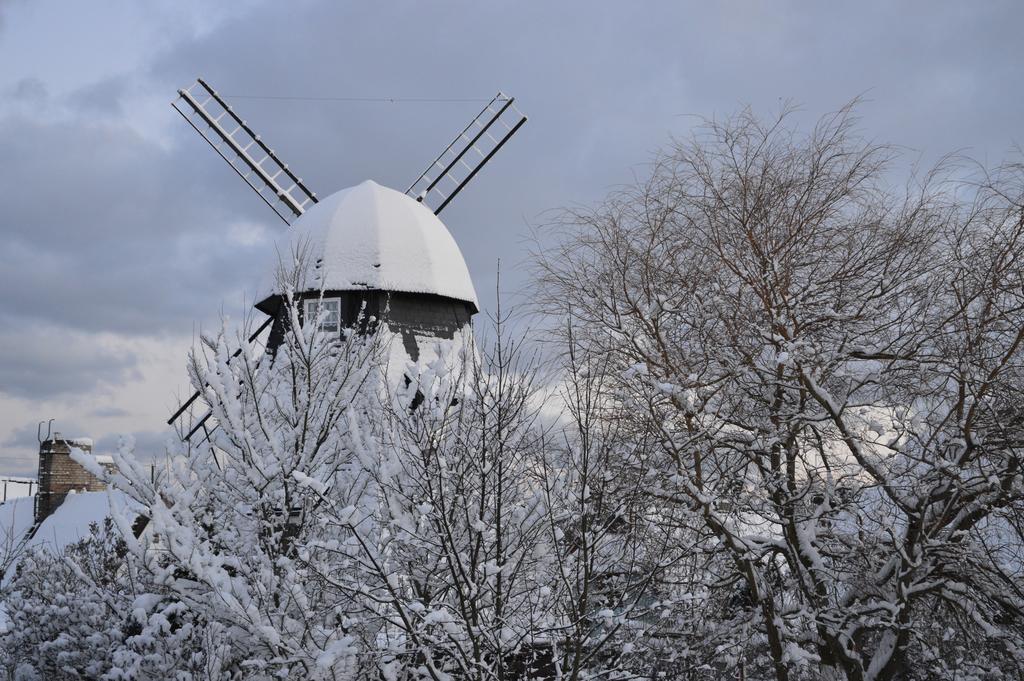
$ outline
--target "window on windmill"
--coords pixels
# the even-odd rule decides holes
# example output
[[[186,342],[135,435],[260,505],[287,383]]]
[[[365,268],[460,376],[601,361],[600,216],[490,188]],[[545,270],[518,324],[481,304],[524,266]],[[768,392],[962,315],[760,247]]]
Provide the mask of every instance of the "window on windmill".
[[[317,322],[317,330],[329,333],[337,334],[340,330],[340,299],[310,299],[305,301],[304,315],[306,320],[312,320]]]

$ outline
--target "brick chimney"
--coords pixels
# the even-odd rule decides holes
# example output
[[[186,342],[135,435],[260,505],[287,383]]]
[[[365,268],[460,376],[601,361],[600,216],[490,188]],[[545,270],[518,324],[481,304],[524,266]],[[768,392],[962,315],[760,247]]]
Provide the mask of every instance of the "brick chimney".
[[[70,458],[71,448],[77,448],[91,455],[93,444],[91,440],[84,438],[63,438],[60,433],[54,433],[53,437],[40,443],[38,478],[39,487],[36,502],[35,523],[40,523],[60,505],[70,491],[103,491],[106,485]]]

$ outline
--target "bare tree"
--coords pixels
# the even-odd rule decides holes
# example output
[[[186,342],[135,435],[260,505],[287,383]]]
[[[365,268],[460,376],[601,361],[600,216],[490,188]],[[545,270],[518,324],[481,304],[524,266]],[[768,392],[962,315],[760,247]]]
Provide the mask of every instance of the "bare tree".
[[[1015,677],[1024,664],[1019,518],[1022,488],[1020,449],[1021,342],[1024,337],[1021,174],[1010,168],[972,184],[948,182],[948,164],[897,192],[888,188],[893,150],[857,138],[851,106],[825,118],[806,136],[794,131],[785,112],[766,126],[748,111],[725,121],[708,121],[698,135],[677,143],[655,163],[648,178],[593,210],[570,211],[560,223],[558,244],[540,253],[539,307],[563,328],[567,317],[592,362],[604,363],[633,403],[622,414],[657,429],[659,458],[646,490],[666,508],[687,509],[696,532],[711,536],[722,559],[716,596],[738,632],[751,625],[759,635],[733,639],[737,667],[787,680],[796,676],[889,679],[944,673],[943,652],[962,649],[961,669]]]
[[[522,353],[521,343],[505,335],[499,318],[494,343],[413,371],[408,387],[389,397],[377,412],[383,415],[359,459],[367,496],[359,506],[333,504],[329,489],[321,492],[327,512],[321,516],[337,538],[319,576],[356,608],[347,615],[368,624],[363,648],[374,651],[383,674],[405,678],[501,680],[531,678],[628,678],[651,673],[649,628],[672,603],[672,594],[657,591],[666,583],[658,579],[673,565],[678,531],[662,519],[639,489],[644,484],[620,461],[641,456],[650,448],[626,435],[630,424],[600,417],[609,407],[599,369],[591,372],[572,362],[561,392],[544,395],[537,382],[538,363]]]
[[[372,436],[367,437],[357,465],[368,493],[358,505],[335,504],[324,489],[325,520],[333,535],[346,538],[329,546],[336,558],[325,562],[321,578],[355,606],[349,616],[371,623],[365,648],[374,650],[383,673],[406,678],[510,679],[533,663],[530,644],[546,609],[538,589],[545,553],[538,550],[543,528],[543,501],[527,476],[542,430],[536,427],[538,405],[532,402],[534,365],[522,361],[513,343],[503,337],[491,351],[478,355],[471,346],[427,366],[411,367],[405,389],[387,391],[373,411]]]

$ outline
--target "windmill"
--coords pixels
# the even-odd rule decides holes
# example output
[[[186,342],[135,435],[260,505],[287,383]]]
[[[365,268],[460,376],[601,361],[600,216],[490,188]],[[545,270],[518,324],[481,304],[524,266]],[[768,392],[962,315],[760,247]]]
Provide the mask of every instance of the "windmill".
[[[368,181],[320,199],[205,80],[201,79],[180,91],[172,105],[182,116],[294,233],[299,232],[315,246],[314,261],[319,280],[315,289],[297,292],[302,311],[316,304],[321,330],[339,332],[343,325],[352,324],[360,312],[381,318],[386,309],[388,326],[401,337],[406,353],[416,361],[422,337],[449,338],[466,326],[479,307],[464,260],[452,236],[437,217],[528,119],[514,105],[514,98],[499,92],[430,164],[403,193]],[[246,340],[252,345],[270,328],[266,346],[271,353],[282,340],[286,325],[284,305],[278,293],[268,293],[255,307],[268,316]],[[209,436],[211,411],[191,421],[191,409],[202,394],[198,390],[178,408],[166,423],[177,427],[187,441],[200,431]],[[244,348],[238,348],[231,357],[237,357]]]

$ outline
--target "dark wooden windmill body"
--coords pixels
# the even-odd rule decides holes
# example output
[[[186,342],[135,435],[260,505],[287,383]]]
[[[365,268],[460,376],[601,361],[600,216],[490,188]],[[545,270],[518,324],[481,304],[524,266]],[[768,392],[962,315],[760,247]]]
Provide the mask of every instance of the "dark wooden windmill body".
[[[394,292],[380,290],[354,291],[325,290],[322,299],[329,305],[338,300],[338,319],[342,328],[353,328],[362,331],[375,327],[378,320],[387,325],[390,330],[401,337],[404,349],[411,360],[418,361],[420,357],[420,338],[431,337],[441,340],[454,340],[457,334],[468,326],[477,309],[466,302],[434,294]],[[266,350],[273,354],[281,344],[290,324],[281,296],[273,293],[261,301],[255,307],[272,318],[271,329],[266,342]],[[319,292],[309,292],[299,296],[301,309],[305,310],[307,304],[321,304]]]
[[[290,248],[304,253],[302,285],[296,292],[301,324],[314,318],[321,331],[340,333],[341,328],[365,328],[381,322],[400,338],[406,354],[413,362],[420,360],[423,342],[451,340],[467,328],[479,305],[463,257],[450,233],[437,216],[527,120],[514,106],[514,99],[499,92],[404,193],[368,181],[320,199],[205,81],[201,80],[181,91],[173,106],[288,226]],[[273,354],[286,334],[289,318],[280,291],[270,290],[255,305],[267,318],[247,340],[262,343]],[[187,439],[212,427],[210,413],[193,415],[192,408],[201,395],[197,390],[168,420]]]

